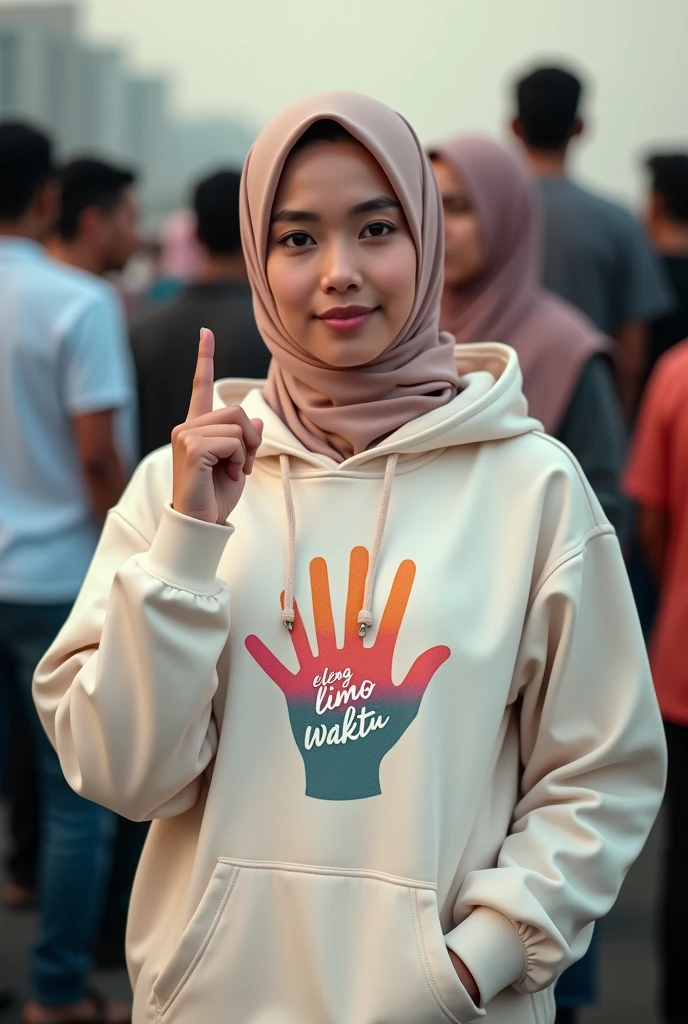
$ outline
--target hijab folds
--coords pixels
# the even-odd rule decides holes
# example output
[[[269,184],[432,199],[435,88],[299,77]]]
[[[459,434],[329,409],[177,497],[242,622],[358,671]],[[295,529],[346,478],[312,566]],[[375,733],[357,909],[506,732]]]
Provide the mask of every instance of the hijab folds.
[[[353,92],[334,91],[305,98],[281,112],[262,132],[247,157],[241,187],[241,218],[242,238],[258,327],[273,357],[264,394],[267,402],[306,448],[339,461],[364,451],[406,423],[452,400],[460,387],[453,357],[454,338],[439,331],[439,312],[443,279],[443,236],[441,203],[432,168],[412,128],[400,115],[374,99]],[[267,279],[266,258],[272,208],[281,174],[294,144],[311,125],[320,120],[335,120],[376,158],[391,184],[403,209],[417,253],[416,293],[412,311],[399,337],[369,364],[343,369],[325,364],[289,335],[281,322]]]

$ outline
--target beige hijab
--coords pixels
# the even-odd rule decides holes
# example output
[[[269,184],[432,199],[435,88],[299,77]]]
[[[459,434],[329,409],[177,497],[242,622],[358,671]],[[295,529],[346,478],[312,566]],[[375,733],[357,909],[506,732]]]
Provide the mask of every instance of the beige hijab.
[[[453,357],[453,337],[439,332],[439,311],[443,280],[443,242],[441,205],[433,171],[411,126],[398,114],[372,98],[349,92],[327,92],[303,99],[283,111],[262,132],[248,155],[241,184],[241,232],[258,327],[273,357],[264,398],[306,448],[340,462],[367,449],[408,422],[450,401],[458,393],[458,376]],[[371,152],[387,176],[403,208],[417,252],[416,296],[407,325],[389,347],[370,364],[351,368],[333,368],[307,352],[281,323],[266,276],[266,254],[271,212],[281,172],[294,144],[312,123],[326,119],[336,121]]]

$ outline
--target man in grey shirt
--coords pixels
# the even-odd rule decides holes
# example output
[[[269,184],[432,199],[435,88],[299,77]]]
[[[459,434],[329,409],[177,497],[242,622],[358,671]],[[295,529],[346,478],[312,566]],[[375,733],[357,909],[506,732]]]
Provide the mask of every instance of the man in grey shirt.
[[[620,349],[620,392],[625,411],[631,415],[643,379],[648,340],[648,323],[671,308],[672,296],[660,266],[640,225],[627,209],[573,182],[567,175],[567,155],[571,141],[582,134],[585,125],[578,112],[582,91],[580,79],[563,68],[539,68],[516,83],[517,112],[512,130],[522,140],[534,175],[537,179],[544,212],[544,285],[583,311],[605,333],[616,340]]]

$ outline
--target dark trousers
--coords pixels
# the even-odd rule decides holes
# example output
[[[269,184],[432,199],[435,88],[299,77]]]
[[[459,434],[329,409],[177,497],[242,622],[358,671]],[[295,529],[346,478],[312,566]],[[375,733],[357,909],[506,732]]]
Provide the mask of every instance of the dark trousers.
[[[557,1010],[557,1024],[568,1024],[576,1019],[576,1010],[595,1004],[597,997],[598,944],[600,926],[598,922],[590,946],[585,955],[562,975],[557,984],[555,991]]]
[[[54,639],[69,613],[69,605],[25,605],[0,602],[0,691],[15,703],[23,702],[25,714],[33,730],[34,749],[39,781],[42,835],[39,862],[39,923],[37,939],[31,958],[30,983],[32,999],[58,1008],[77,1002],[82,998],[91,964],[91,949],[102,914],[113,847],[115,819],[111,812],[78,796],[65,781],[57,755],[40,725],[31,697],[32,678],[39,660]]]
[[[121,949],[121,962],[124,963],[124,944],[128,911],[132,887],[142,850],[149,828],[149,822],[135,822],[118,816],[116,824],[116,835],[114,846],[112,870],[100,934],[100,948],[108,960],[108,946],[112,951]]]
[[[668,778],[665,805],[667,828],[664,868],[664,890],[661,919],[662,997],[663,1021],[667,1024],[688,1021],[688,990],[686,986],[686,971],[688,967],[688,935],[686,925],[688,914],[688,727],[665,722],[665,730],[668,748]]]
[[[8,705],[9,729],[5,789],[9,812],[9,847],[6,862],[8,878],[16,885],[31,889],[35,888],[36,883],[40,829],[39,791],[33,728],[23,703],[6,695],[6,701]],[[0,675],[5,676],[0,667]]]

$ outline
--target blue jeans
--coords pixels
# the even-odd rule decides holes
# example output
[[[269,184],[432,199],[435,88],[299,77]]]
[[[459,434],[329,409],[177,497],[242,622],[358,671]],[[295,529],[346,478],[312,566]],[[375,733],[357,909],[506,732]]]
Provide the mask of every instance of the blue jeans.
[[[10,696],[23,700],[35,731],[41,803],[42,834],[39,873],[39,933],[31,956],[31,997],[43,1004],[58,1007],[77,1002],[83,997],[91,964],[91,948],[100,922],[109,874],[116,819],[111,812],[78,796],[65,780],[56,754],[41,726],[31,698],[32,678],[38,662],[56,636],[70,611],[70,605],[31,605],[0,602],[0,698],[7,707]]]
[[[593,1005],[597,1000],[598,947],[599,931],[599,921],[595,928],[590,946],[586,954],[560,977],[555,990],[557,1008],[580,1008]]]

